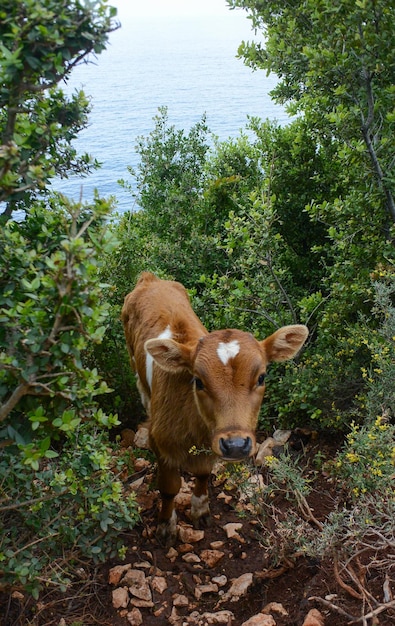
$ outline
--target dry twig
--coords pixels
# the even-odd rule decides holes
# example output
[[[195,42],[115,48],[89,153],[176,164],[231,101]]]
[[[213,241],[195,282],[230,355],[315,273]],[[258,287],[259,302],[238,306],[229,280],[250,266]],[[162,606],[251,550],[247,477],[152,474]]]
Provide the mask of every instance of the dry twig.
[[[338,566],[338,562],[336,558],[334,560],[334,564],[333,566],[335,579],[342,588],[343,589],[353,597],[359,600],[363,600],[363,595],[355,590],[350,586],[343,581],[340,575]]]

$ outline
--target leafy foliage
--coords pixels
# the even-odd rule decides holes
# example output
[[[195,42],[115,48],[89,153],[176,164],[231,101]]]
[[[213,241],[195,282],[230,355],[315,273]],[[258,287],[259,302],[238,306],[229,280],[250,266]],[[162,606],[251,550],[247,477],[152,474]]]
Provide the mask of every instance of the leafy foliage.
[[[32,198],[47,188],[50,178],[56,175],[65,176],[69,173],[86,173],[98,165],[87,153],[79,157],[71,143],[81,129],[86,127],[90,105],[82,90],[68,98],[58,86],[62,80],[66,80],[74,67],[87,59],[90,54],[98,54],[105,48],[109,33],[116,27],[113,20],[117,11],[102,2],[85,3],[78,0],[39,0],[5,0],[0,7],[0,145],[0,202],[7,202],[3,213],[9,217],[17,209],[29,210]]]
[[[372,185],[380,189],[383,210],[387,211],[387,219],[395,222],[394,182],[392,165],[394,146],[391,128],[393,120],[394,58],[393,33],[394,7],[383,0],[365,0],[358,2],[343,0],[335,5],[328,0],[310,0],[291,4],[285,0],[262,3],[256,0],[228,0],[230,7],[242,7],[248,11],[254,27],[266,33],[264,43],[242,43],[239,52],[249,65],[275,72],[281,80],[272,94],[281,102],[291,102],[293,111],[302,111],[310,126],[318,128],[324,139],[334,135],[342,144],[343,158],[349,164],[359,165],[361,181],[367,175]]]
[[[311,330],[311,341],[298,363],[274,365],[275,381],[273,387],[269,384],[261,419],[280,419],[284,425],[296,425],[309,419],[330,427],[343,428],[350,420],[350,411],[355,401],[354,413],[363,406],[359,399],[365,386],[362,368],[368,367],[372,356],[365,343],[366,327],[360,324],[362,314],[369,315],[373,304],[372,269],[391,256],[391,244],[383,239],[382,221],[359,229],[354,214],[362,200],[358,192],[350,191],[348,183],[359,180],[354,170],[343,176],[339,157],[339,145],[333,141],[320,144],[319,135],[303,120],[297,120],[284,128],[255,119],[249,121],[250,136],[215,144],[200,153],[200,168],[189,168],[194,161],[190,155],[196,148],[196,134],[185,135],[168,126],[167,110],[162,110],[156,120],[155,129],[146,141],[139,144],[144,165],[138,170],[137,181],[142,193],[142,210],[124,217],[117,228],[121,244],[106,270],[116,282],[115,301],[120,302],[132,287],[140,271],[146,269],[180,280],[190,289],[195,309],[209,328],[241,327],[263,337],[286,323],[305,322]],[[173,171],[170,180],[158,177],[154,165],[158,161],[163,171]],[[182,146],[182,151],[175,157],[175,145]],[[362,211],[368,220],[369,209],[364,205]],[[111,326],[116,328],[119,308]]]
[[[64,591],[76,574],[77,565],[82,560],[96,563],[115,556],[122,556],[124,548],[120,534],[122,530],[133,527],[138,519],[138,509],[133,493],[125,494],[119,475],[125,463],[111,451],[106,433],[103,429],[103,416],[99,414],[90,416],[97,425],[87,424],[66,430],[61,455],[34,470],[26,465],[11,446],[5,449],[0,460],[0,567],[2,571],[1,587],[22,587],[36,597],[44,585],[55,585]]]
[[[73,574],[72,562],[83,557],[95,562],[124,552],[119,532],[134,525],[139,516],[133,494],[125,494],[119,475],[125,462],[110,453],[107,429],[119,424],[118,418],[97,408],[97,395],[111,391],[95,369],[87,367],[85,354],[89,345],[102,341],[109,307],[101,301],[104,286],[97,275],[105,259],[114,249],[116,241],[106,222],[111,205],[97,198],[92,207],[69,204],[63,197],[52,198],[50,209],[38,204],[23,222],[8,222],[2,231],[0,242],[3,270],[0,282],[0,381],[1,415],[0,442],[0,556],[3,588],[9,584],[24,587],[36,596],[44,584],[56,584],[65,589]]]
[[[201,237],[201,224],[204,217],[200,201],[204,180],[204,168],[208,147],[208,131],[204,117],[186,133],[182,130],[178,130],[168,123],[167,109],[162,107],[154,119],[155,127],[148,137],[139,137],[136,148],[141,158],[137,173],[131,170],[131,174],[136,176],[138,205],[144,210],[144,218],[137,214],[127,217],[123,229],[133,237],[133,224],[136,223],[139,233],[135,255],[138,266],[143,264],[137,260],[140,254],[147,250],[151,262],[157,267],[162,267],[162,272],[172,273],[177,272],[182,281],[191,271],[189,260],[194,254],[198,268],[203,262],[205,247]],[[127,261],[132,272],[131,277],[136,276],[136,270],[130,267],[134,262]]]
[[[85,368],[80,356],[89,342],[100,341],[105,331],[106,304],[99,304],[102,286],[97,279],[98,268],[102,264],[101,255],[110,253],[115,245],[115,239],[105,226],[104,220],[110,208],[107,203],[97,200],[95,209],[90,210],[67,204],[59,197],[51,210],[38,206],[23,223],[7,222],[0,237],[1,254],[4,267],[0,283],[0,314],[1,324],[0,339],[1,421],[6,420],[17,406],[20,412],[33,407],[29,397],[41,397],[46,409],[40,408],[41,414],[29,418],[35,430],[49,419],[47,411],[56,415],[69,408],[80,411],[99,393],[107,391],[106,385],[98,379],[97,372]],[[18,435],[13,419],[12,433],[12,439]]]
[[[334,472],[340,481],[344,481],[350,494],[355,501],[362,495],[372,495],[380,493],[382,497],[392,496],[394,491],[392,481],[394,472],[395,452],[395,427],[390,425],[379,414],[374,423],[361,427],[352,424],[344,449],[339,453],[335,465]]]
[[[95,563],[126,552],[119,533],[135,524],[139,516],[133,494],[126,494],[119,475],[126,469],[126,460],[111,450],[107,430],[119,424],[116,414],[99,409],[96,397],[111,391],[94,366],[88,367],[87,354],[92,345],[100,343],[106,331],[108,304],[101,299],[106,286],[99,277],[101,267],[116,248],[116,237],[107,226],[112,204],[98,197],[89,205],[73,204],[60,195],[44,193],[45,200],[37,200],[40,191],[46,191],[51,176],[88,172],[95,164],[87,154],[79,158],[71,142],[86,124],[90,104],[82,91],[68,99],[57,86],[79,62],[104,49],[116,12],[104,2],[66,2],[19,0],[0,6],[0,137],[0,202],[5,202],[0,237],[1,272],[0,277],[0,590],[21,588],[37,596],[47,584],[65,590],[75,575],[79,561]],[[15,209],[25,209],[26,219],[14,222],[10,219]]]

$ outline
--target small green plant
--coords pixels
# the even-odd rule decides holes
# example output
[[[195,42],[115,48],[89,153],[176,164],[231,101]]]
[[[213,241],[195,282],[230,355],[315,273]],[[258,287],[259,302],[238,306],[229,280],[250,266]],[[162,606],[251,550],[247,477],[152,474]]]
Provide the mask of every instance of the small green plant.
[[[361,495],[370,494],[368,495],[378,494],[382,497],[394,496],[395,492],[394,480],[395,476],[395,427],[385,422],[382,416],[378,416],[373,423],[362,427],[355,424],[351,424],[351,430],[347,437],[345,446],[338,455],[332,467],[334,474],[343,485],[352,500],[357,500]]]
[[[300,459],[294,458],[287,452],[278,457],[268,456],[265,462],[269,468],[268,483],[266,489],[267,496],[270,498],[278,493],[282,493],[287,501],[296,503],[297,508],[303,519],[311,522],[319,528],[321,528],[321,524],[315,517],[312,510],[307,502],[307,498],[311,491],[310,480],[304,475],[300,465]]]
[[[253,467],[248,463],[237,463],[227,462],[222,464],[216,472],[216,479],[224,484],[224,489],[228,491],[236,490],[240,495],[244,495],[248,492],[247,485],[254,473]]]

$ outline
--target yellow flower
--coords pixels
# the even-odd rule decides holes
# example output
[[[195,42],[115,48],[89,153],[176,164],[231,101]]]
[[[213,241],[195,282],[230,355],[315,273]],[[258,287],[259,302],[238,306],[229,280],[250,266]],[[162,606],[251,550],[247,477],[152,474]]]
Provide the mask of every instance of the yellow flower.
[[[355,463],[359,461],[359,457],[357,454],[350,452],[346,454],[346,456],[347,460],[351,463]]]

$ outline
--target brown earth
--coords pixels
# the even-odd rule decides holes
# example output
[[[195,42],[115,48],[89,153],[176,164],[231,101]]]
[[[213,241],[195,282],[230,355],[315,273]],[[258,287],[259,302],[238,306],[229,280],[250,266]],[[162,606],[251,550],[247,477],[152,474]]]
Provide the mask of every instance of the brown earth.
[[[142,512],[142,521],[124,538],[128,548],[125,560],[117,560],[91,572],[81,563],[76,579],[64,595],[48,590],[36,602],[20,594],[0,595],[0,626],[128,626],[133,623],[145,626],[190,625],[205,626],[212,623],[239,626],[263,610],[272,615],[275,626],[302,626],[310,609],[317,608],[322,617],[324,626],[345,626],[350,623],[386,626],[395,625],[395,607],[377,612],[371,619],[362,617],[381,605],[386,578],[382,571],[369,568],[369,553],[360,558],[359,565],[364,574],[362,595],[360,586],[339,571],[332,560],[323,561],[306,557],[301,549],[295,550],[285,536],[278,536],[277,520],[285,520],[298,507],[286,491],[275,491],[270,502],[264,501],[260,484],[268,479],[267,469],[251,468],[246,473],[219,468],[213,478],[211,488],[212,525],[205,530],[202,539],[193,534],[189,545],[180,539],[170,552],[158,544],[154,535],[158,496],[153,488],[155,473],[154,464],[136,458],[135,467],[140,471],[129,479],[130,488],[136,489]],[[313,465],[317,454],[326,459],[332,459],[339,443],[318,437],[308,442],[296,442],[294,447],[301,456],[303,465],[312,482],[313,487],[305,505],[299,508],[301,528],[316,530],[338,503],[341,494],[330,476]],[[125,565],[130,570],[141,570],[150,584],[148,601],[129,594],[127,608],[113,608],[113,591],[123,586],[117,579],[114,568]],[[189,505],[191,482],[186,475],[177,508],[181,532],[190,532]],[[232,581],[244,574],[251,574],[249,587],[238,598],[229,592]],[[224,526],[231,523],[238,524],[235,537],[228,537]],[[390,599],[395,596],[395,580],[389,578]],[[252,483],[257,488],[246,497],[244,492]],[[153,583],[153,578],[161,579],[162,587]],[[395,546],[389,546],[393,561]],[[209,621],[222,618],[227,621]]]

